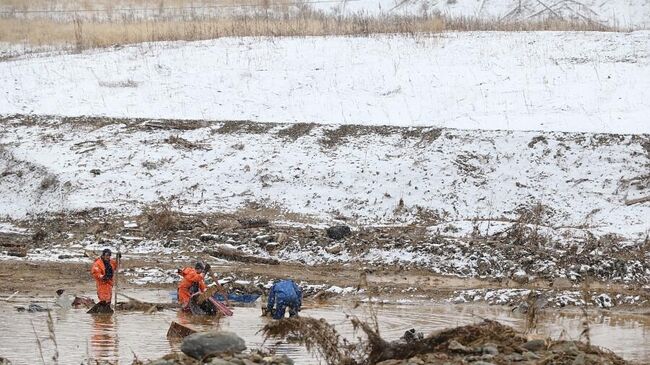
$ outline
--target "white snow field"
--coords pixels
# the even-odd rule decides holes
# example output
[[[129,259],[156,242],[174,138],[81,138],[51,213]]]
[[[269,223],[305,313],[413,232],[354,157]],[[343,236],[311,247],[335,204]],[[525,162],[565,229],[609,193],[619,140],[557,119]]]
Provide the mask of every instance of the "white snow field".
[[[26,56],[0,63],[0,114],[41,114],[65,116],[95,116],[254,121],[438,127],[467,129],[623,133],[650,133],[650,31],[636,31],[630,33],[566,32],[482,32],[408,36],[265,38],[227,38],[201,42],[151,43],[112,49],[86,51],[81,54]]]

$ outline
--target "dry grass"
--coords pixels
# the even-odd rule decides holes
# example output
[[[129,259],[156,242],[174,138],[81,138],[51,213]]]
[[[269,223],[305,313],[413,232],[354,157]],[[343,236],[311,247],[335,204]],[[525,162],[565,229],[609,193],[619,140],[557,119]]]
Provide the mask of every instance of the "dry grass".
[[[348,355],[348,344],[346,340],[341,338],[335,328],[323,319],[318,319],[307,317],[294,317],[278,321],[268,322],[261,331],[265,338],[273,337],[278,338],[292,336],[298,339],[308,350],[318,354],[323,358],[328,365],[352,364],[354,363]]]
[[[140,20],[136,19],[106,20],[79,20],[69,21],[44,18],[34,19],[21,19],[14,17],[0,18],[0,42],[33,46],[63,46],[80,51],[84,49],[155,41],[202,40],[224,37],[255,36],[305,36],[399,34],[433,34],[448,31],[608,31],[615,30],[595,23],[559,20],[532,21],[526,22],[504,22],[466,18],[450,19],[439,15],[370,17],[362,16],[342,16],[326,15],[304,9],[293,13],[288,11],[274,12],[275,16],[268,16],[264,14],[223,17],[203,17],[195,16],[188,19],[162,19]]]
[[[181,225],[181,217],[179,212],[174,211],[169,203],[160,203],[160,204],[145,208],[142,216],[147,224],[149,232],[157,232],[161,233],[168,232],[172,232],[178,230]]]

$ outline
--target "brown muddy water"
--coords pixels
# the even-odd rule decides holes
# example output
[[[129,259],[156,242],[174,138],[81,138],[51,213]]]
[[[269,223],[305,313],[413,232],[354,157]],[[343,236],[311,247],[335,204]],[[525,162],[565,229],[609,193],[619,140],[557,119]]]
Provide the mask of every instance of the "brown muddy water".
[[[35,302],[50,308],[52,298],[19,298],[8,303],[0,301],[0,356],[6,357],[14,364],[51,364],[57,348],[59,364],[82,364],[108,361],[129,365],[136,355],[138,359],[156,359],[171,351],[178,351],[179,343],[168,341],[165,336],[171,321],[177,321],[199,330],[224,329],[234,331],[245,339],[249,348],[265,347],[288,355],[298,364],[315,364],[319,361],[308,354],[303,347],[284,341],[270,340],[264,343],[258,331],[269,319],[260,317],[259,303],[252,307],[236,307],[234,317],[219,320],[193,317],[170,310],[147,315],[139,312],[119,312],[113,316],[90,316],[83,310],[52,310],[56,347],[49,335],[46,313],[17,312],[15,307]],[[522,314],[513,313],[508,307],[477,305],[451,305],[425,301],[413,303],[373,305],[379,320],[381,335],[390,340],[399,338],[406,330],[413,328],[424,332],[473,323],[488,317],[523,330],[525,320]],[[627,359],[642,363],[650,363],[650,316],[615,312],[599,312],[590,314],[591,343],[610,349]],[[354,303],[345,302],[341,304],[317,306],[307,304],[301,315],[322,318],[335,325],[342,335],[352,340],[354,333],[346,314],[367,318],[371,307],[366,303],[354,308]],[[574,310],[546,310],[538,326],[538,333],[556,338],[563,336],[569,339],[576,339],[581,331],[581,314]],[[143,300],[154,301],[166,301],[167,291],[128,293]],[[44,362],[41,358],[37,337],[41,344]]]

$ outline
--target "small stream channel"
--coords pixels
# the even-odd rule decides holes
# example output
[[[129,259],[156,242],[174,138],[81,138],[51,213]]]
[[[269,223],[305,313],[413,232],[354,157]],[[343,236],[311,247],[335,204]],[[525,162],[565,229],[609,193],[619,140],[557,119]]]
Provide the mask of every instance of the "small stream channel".
[[[18,298],[10,302],[0,302],[0,355],[8,359],[14,364],[54,364],[52,358],[58,348],[58,363],[63,365],[107,361],[130,364],[136,355],[138,359],[155,359],[178,349],[180,344],[166,340],[166,333],[172,320],[188,325],[198,330],[223,329],[234,331],[245,339],[249,348],[266,347],[288,355],[298,364],[314,364],[319,362],[300,346],[282,341],[270,340],[265,343],[258,332],[269,319],[260,317],[259,303],[254,307],[237,307],[233,317],[218,320],[192,317],[169,310],[151,314],[136,312],[119,312],[113,316],[91,316],[81,309],[51,311],[56,339],[56,347],[49,335],[46,312],[35,313],[18,312],[15,307],[35,302],[51,308],[50,298]],[[394,304],[374,305],[378,318],[382,337],[389,340],[398,339],[407,329],[414,328],[425,333],[440,329],[478,322],[484,318],[495,319],[522,330],[525,320],[523,315],[512,312],[509,308],[496,306],[438,304],[425,301],[416,304],[400,305]],[[650,316],[616,312],[599,312],[590,314],[591,343],[610,349],[626,359],[650,364]],[[343,336],[352,339],[354,333],[346,314],[369,318],[369,304],[363,304],[355,308],[353,303],[345,302],[337,305],[313,306],[308,303],[300,315],[322,318],[335,325]],[[576,339],[581,331],[582,314],[576,310],[546,310],[538,325],[539,334]],[[147,301],[163,301],[167,292],[150,291],[144,293],[140,290],[136,296]],[[44,362],[41,357],[36,338],[41,342]]]

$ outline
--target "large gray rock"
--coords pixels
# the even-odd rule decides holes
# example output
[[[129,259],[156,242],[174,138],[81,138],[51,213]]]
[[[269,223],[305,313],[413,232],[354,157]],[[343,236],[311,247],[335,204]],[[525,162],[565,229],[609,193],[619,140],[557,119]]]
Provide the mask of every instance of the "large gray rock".
[[[178,363],[172,360],[160,359],[159,359],[147,363],[147,365],[175,365]]]
[[[187,355],[196,359],[201,359],[208,355],[226,352],[235,353],[239,353],[246,349],[245,342],[243,339],[234,333],[225,331],[220,331],[216,332],[204,332],[196,333],[186,337],[181,344],[181,351]]]
[[[335,240],[339,240],[351,234],[351,228],[345,225],[336,225],[338,226],[334,226],[327,228],[326,232],[328,237]]]
[[[527,342],[522,345],[523,348],[527,350],[532,352],[536,352],[542,350],[546,348],[546,344],[545,340],[541,339],[535,339]]]

